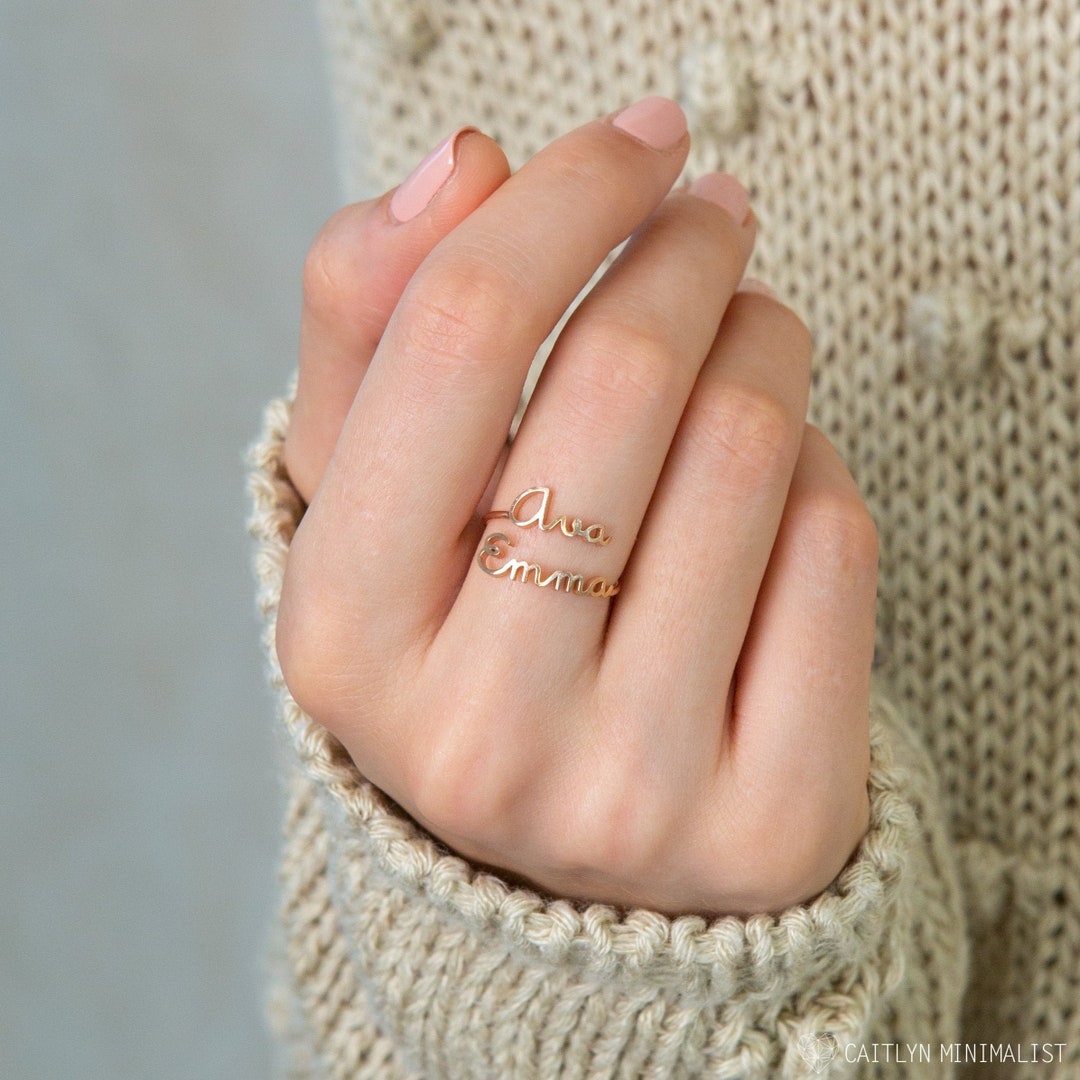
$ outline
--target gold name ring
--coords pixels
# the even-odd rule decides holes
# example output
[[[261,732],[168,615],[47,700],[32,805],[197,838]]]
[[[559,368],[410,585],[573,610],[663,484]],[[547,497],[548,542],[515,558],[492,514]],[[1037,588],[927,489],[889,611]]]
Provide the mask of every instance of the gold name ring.
[[[557,591],[604,598],[613,596],[619,592],[620,586],[618,582],[608,582],[604,577],[594,577],[586,581],[585,576],[571,571],[555,570],[546,574],[538,564],[512,558],[495,567],[489,564],[492,559],[503,560],[508,554],[500,545],[515,546],[504,533],[495,533],[487,536],[477,556],[477,563],[485,573],[495,577],[506,576],[510,581],[530,582],[542,588],[552,586]]]
[[[559,528],[565,537],[582,539],[591,544],[607,545],[613,539],[602,524],[583,525],[581,518],[575,518],[569,523],[566,514],[549,521],[548,516],[551,491],[550,487],[534,487],[521,492],[512,502],[509,509],[492,511],[485,515],[485,522],[495,519],[508,519],[518,527],[527,528],[536,525],[545,532]],[[535,500],[540,497],[531,514],[524,516],[523,505]]]

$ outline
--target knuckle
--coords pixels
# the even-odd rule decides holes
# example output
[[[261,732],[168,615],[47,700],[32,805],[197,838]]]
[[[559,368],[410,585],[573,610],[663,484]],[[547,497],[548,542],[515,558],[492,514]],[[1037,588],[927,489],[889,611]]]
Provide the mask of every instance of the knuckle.
[[[796,849],[788,853],[789,871],[780,878],[789,904],[804,901],[825,889],[839,874],[857,846],[864,832],[868,814],[868,797],[864,781],[857,792],[853,790],[849,799],[835,799],[837,805],[819,808],[815,815],[805,814],[807,824],[792,829],[791,833]]]
[[[613,168],[623,147],[606,147],[598,154],[596,144],[573,141],[560,146],[558,154],[552,156],[548,164],[550,182],[552,187],[564,193],[564,197],[585,198],[603,205],[616,205],[625,200],[626,186],[622,178],[625,174],[617,168]]]
[[[585,879],[597,875],[605,879],[646,880],[654,873],[669,836],[669,810],[664,805],[642,795],[640,780],[622,770],[603,779],[595,776],[567,778],[573,797],[551,800],[550,811],[553,816],[544,832],[548,865],[558,874]]]
[[[464,365],[483,362],[485,355],[505,337],[507,328],[515,323],[515,307],[512,288],[501,274],[482,261],[473,261],[440,272],[436,280],[427,282],[405,301],[402,316],[406,348],[438,367],[441,375],[449,375]]]
[[[865,833],[869,815],[869,800],[866,783],[869,771],[869,747],[861,764],[849,761],[842,770],[827,770],[827,765],[811,766],[805,757],[774,772],[771,765],[755,775],[743,775],[738,785],[743,812],[736,815],[737,829],[734,852],[749,910],[777,910],[809,900],[832,882],[844,867]]]
[[[338,708],[337,695],[334,691],[334,672],[340,671],[333,646],[334,635],[328,632],[330,622],[326,609],[312,589],[292,587],[295,583],[286,573],[276,624],[275,644],[278,661],[285,683],[294,701],[305,712],[330,728]]]
[[[879,538],[877,528],[869,509],[859,497],[841,492],[820,492],[799,507],[797,527],[803,539],[803,545],[814,562],[832,568],[846,568],[867,572],[876,571],[879,554]]]
[[[669,396],[678,359],[672,342],[658,329],[600,320],[573,341],[569,362],[573,369],[571,406],[589,425],[598,427],[625,426],[628,415],[661,403]]]
[[[302,288],[306,308],[317,316],[336,318],[363,300],[363,286],[364,278],[362,253],[364,249],[363,223],[358,220],[357,205],[343,207],[329,219],[313,240],[305,256],[302,272]]]
[[[504,821],[519,801],[519,793],[498,754],[498,741],[477,736],[488,729],[488,725],[471,718],[469,723],[435,724],[416,736],[405,765],[406,786],[414,807],[424,823],[434,832],[483,841],[490,839],[499,822]]]
[[[840,869],[835,835],[821,824],[820,816],[814,807],[798,807],[798,813],[789,808],[781,818],[762,815],[748,829],[743,838],[743,848],[748,854],[743,864],[746,868],[743,886],[750,909],[777,911],[804,902],[826,887]]]
[[[757,486],[761,481],[790,471],[797,451],[801,426],[785,403],[763,388],[747,384],[734,384],[706,396],[701,403],[702,415],[697,426],[698,437],[707,443],[710,456],[722,460],[732,482],[739,488],[746,484]]]
[[[431,762],[417,768],[417,753],[410,757],[410,767],[407,771],[406,793],[411,799],[417,817],[428,829],[437,835],[449,833],[460,836],[474,836],[476,812],[472,795],[467,786],[461,783],[452,766],[446,762],[441,769]]]

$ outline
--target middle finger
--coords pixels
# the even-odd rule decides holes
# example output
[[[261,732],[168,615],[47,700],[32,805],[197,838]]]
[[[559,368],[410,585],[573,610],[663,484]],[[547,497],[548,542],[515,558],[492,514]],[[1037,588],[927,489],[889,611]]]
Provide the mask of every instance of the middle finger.
[[[507,460],[492,506],[506,511],[520,493],[531,491],[510,519],[489,520],[484,536],[505,535],[497,545],[502,557],[540,566],[541,570],[502,581],[490,580],[499,560],[474,561],[447,625],[486,619],[498,604],[501,625],[555,642],[565,634],[576,643],[575,657],[587,661],[602,633],[608,606],[593,595],[584,598],[556,595],[561,591],[579,592],[599,576],[612,585],[629,555],[690,392],[753,247],[755,224],[747,193],[734,177],[714,173],[697,181],[688,192],[673,192],[635,235],[628,246],[572,316],[549,358]],[[581,586],[550,574],[564,570],[582,576]],[[565,515],[567,528],[551,525]],[[548,624],[559,633],[543,634]],[[556,587],[537,589],[546,580]]]

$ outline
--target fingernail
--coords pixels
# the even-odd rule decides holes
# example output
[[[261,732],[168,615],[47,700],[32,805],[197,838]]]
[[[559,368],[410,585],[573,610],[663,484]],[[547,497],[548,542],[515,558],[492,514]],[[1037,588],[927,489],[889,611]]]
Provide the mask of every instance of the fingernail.
[[[775,298],[777,293],[767,284],[759,279],[748,277],[743,279],[737,288],[736,292],[752,292],[761,294]]]
[[[612,118],[611,124],[656,150],[665,150],[677,144],[688,131],[686,117],[679,105],[672,99],[651,95],[623,109]]]
[[[750,205],[750,195],[740,182],[730,174],[719,172],[706,174],[694,181],[689,188],[689,193],[720,206],[741,227],[746,221]]]
[[[456,162],[456,149],[459,138],[466,132],[479,130],[474,127],[465,126],[452,133],[421,161],[394,193],[390,202],[390,213],[397,222],[404,223],[416,217],[427,207],[435,195],[453,173]]]

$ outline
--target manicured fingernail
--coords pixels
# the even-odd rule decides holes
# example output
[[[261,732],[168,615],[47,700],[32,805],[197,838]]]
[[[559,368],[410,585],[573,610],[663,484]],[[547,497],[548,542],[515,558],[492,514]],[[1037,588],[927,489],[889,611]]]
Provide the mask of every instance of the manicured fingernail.
[[[707,200],[721,207],[740,226],[745,223],[750,206],[750,196],[741,183],[732,175],[720,172],[706,174],[694,181],[688,189],[690,194]]]
[[[751,292],[758,293],[775,298],[777,293],[765,282],[755,278],[748,277],[743,279],[737,288],[736,292]]]
[[[403,223],[413,219],[427,207],[435,195],[453,173],[456,162],[456,150],[458,141],[464,133],[478,130],[474,127],[465,126],[452,133],[422,160],[393,194],[390,203],[390,212],[396,221]]]
[[[688,131],[686,117],[679,105],[674,101],[664,97],[652,96],[643,99],[623,109],[612,118],[613,125],[656,150],[665,150],[677,144]]]

